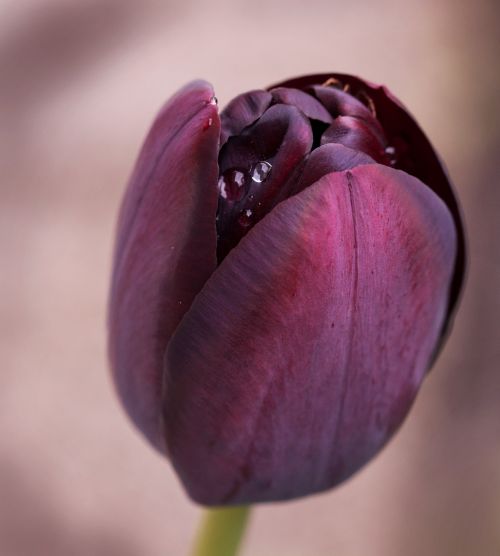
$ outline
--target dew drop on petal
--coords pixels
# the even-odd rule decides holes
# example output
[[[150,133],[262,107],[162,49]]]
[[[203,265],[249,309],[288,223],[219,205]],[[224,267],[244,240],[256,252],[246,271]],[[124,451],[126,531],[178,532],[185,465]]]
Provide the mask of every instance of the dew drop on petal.
[[[247,177],[245,172],[236,168],[232,168],[227,170],[219,177],[218,184],[219,195],[224,199],[231,201],[237,201],[241,200],[245,193],[245,185],[247,181]]]
[[[254,182],[261,183],[265,181],[272,168],[272,165],[265,161],[262,161],[255,164],[252,170],[251,178]]]
[[[385,153],[389,159],[389,162],[391,166],[395,166],[395,165],[397,161],[396,153],[396,149],[394,146],[390,145],[385,148]]]
[[[242,212],[238,218],[238,222],[241,226],[246,228],[250,226],[252,223],[251,219],[253,211],[251,209],[247,209],[243,211]]]
[[[203,127],[203,130],[206,130],[211,127],[213,123],[213,119],[211,118],[209,118],[205,123]]]

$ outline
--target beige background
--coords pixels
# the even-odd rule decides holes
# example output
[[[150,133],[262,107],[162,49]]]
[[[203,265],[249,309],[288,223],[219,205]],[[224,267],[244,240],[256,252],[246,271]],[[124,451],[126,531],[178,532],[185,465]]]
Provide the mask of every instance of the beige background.
[[[500,554],[500,260],[499,253],[500,223],[500,142],[499,13],[494,1],[411,0],[402,1],[228,0],[165,2],[150,0],[0,0],[0,138],[1,142],[0,271],[0,554],[7,556],[184,556],[201,510],[187,500],[169,466],[146,445],[124,417],[108,380],[105,350],[105,308],[114,222],[120,197],[142,139],[158,106],[177,88],[195,76],[212,81],[222,105],[239,92],[299,74],[333,70],[355,73],[387,85],[411,108],[447,162],[463,204],[471,249],[468,287],[452,335],[406,423],[385,451],[357,476],[337,490],[301,501],[259,507],[253,517],[242,556],[489,556]]]

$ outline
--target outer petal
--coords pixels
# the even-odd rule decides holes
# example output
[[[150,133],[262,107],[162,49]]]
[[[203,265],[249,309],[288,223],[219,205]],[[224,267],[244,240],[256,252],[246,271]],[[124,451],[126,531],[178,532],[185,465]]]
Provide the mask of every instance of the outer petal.
[[[330,488],[356,471],[383,446],[407,413],[426,370],[446,315],[449,281],[454,266],[456,239],[452,218],[442,201],[416,178],[382,165],[365,165],[348,171],[329,174],[301,193],[279,204],[231,251],[206,284],[172,336],[166,355],[165,423],[169,454],[191,497],[204,504],[241,503],[286,499]]]
[[[450,291],[450,301],[448,313],[448,320],[452,316],[460,295],[465,275],[465,237],[461,211],[454,190],[443,165],[426,136],[408,110],[386,87],[372,83],[348,74],[331,73],[302,76],[272,85],[269,90],[279,87],[293,87],[301,89],[313,88],[316,92],[320,89],[315,85],[321,84],[333,77],[350,86],[350,93],[355,94],[360,91],[369,94],[375,106],[377,117],[386,133],[395,136],[404,137],[415,162],[413,169],[405,169],[410,173],[416,176],[434,191],[447,205],[453,216],[457,233],[457,242],[458,248],[454,274]],[[448,330],[445,322],[443,334]]]
[[[162,362],[168,340],[183,315],[216,266],[216,245],[215,216],[217,204],[217,156],[220,126],[217,110],[210,102],[213,92],[209,84],[199,81],[186,86],[166,104],[155,121],[140,155],[124,200],[119,220],[109,311],[109,350],[115,382],[121,399],[134,422],[157,448],[164,449],[160,410]]]

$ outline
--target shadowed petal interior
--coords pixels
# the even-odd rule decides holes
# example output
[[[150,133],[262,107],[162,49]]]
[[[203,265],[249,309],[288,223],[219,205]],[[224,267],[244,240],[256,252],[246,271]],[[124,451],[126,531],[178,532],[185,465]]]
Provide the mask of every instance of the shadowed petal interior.
[[[219,170],[222,175],[237,167],[245,177],[241,188],[244,194],[236,198],[227,195],[219,198],[217,230],[218,230],[218,256],[220,262],[246,233],[250,227],[267,213],[280,201],[289,195],[288,184],[310,151],[313,139],[313,135],[309,121],[301,111],[294,106],[279,104],[270,107],[257,123],[249,127],[239,136],[230,138],[221,150],[219,157]],[[255,181],[251,176],[252,170],[259,161],[271,169],[263,181]]]

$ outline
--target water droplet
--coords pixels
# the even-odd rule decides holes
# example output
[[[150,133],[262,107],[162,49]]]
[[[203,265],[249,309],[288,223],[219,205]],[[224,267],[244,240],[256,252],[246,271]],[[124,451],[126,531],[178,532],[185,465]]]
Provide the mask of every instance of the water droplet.
[[[245,186],[247,179],[247,177],[244,171],[233,168],[228,170],[227,170],[219,177],[218,184],[219,193],[222,198],[232,201],[237,201],[241,200],[245,192]]]
[[[261,183],[266,180],[268,175],[272,169],[272,165],[265,161],[261,161],[254,165],[251,176],[253,181],[258,182],[256,183]]]
[[[389,159],[389,163],[391,166],[395,166],[397,161],[396,153],[396,149],[394,146],[390,145],[385,148],[385,153]]]
[[[238,218],[238,222],[241,226],[246,228],[250,226],[252,223],[251,217],[252,215],[252,211],[251,209],[247,209],[242,212]]]
[[[217,105],[218,104],[218,100],[216,96],[212,96],[212,97],[209,102],[209,104],[213,105]]]

